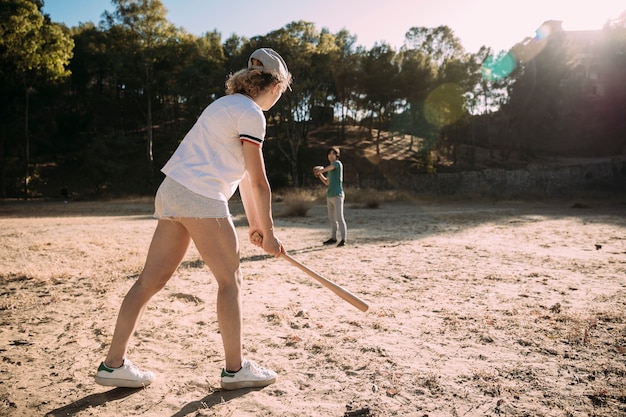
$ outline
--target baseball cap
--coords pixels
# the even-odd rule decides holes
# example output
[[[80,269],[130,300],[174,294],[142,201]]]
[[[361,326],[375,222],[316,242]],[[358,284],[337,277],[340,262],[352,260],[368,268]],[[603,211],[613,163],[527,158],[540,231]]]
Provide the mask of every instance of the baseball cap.
[[[282,79],[289,80],[289,74],[286,63],[283,59],[277,52],[270,48],[259,48],[252,53],[248,61],[248,68],[250,69],[255,68],[260,70],[265,73],[277,73]],[[259,60],[262,64],[262,66],[257,66],[253,65],[252,60],[253,58]]]

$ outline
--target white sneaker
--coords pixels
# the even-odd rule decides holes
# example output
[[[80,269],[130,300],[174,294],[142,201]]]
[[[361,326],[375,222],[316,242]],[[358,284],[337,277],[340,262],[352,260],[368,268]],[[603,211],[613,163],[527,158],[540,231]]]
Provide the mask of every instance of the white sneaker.
[[[242,362],[242,367],[238,372],[234,373],[227,372],[223,367],[221,377],[221,387],[226,390],[232,390],[251,387],[263,387],[275,383],[277,375],[275,371],[263,368],[254,362],[244,358]]]
[[[143,371],[134,365],[129,359],[124,359],[123,365],[118,368],[109,368],[103,361],[98,368],[95,378],[96,383],[106,386],[133,388],[137,388],[144,387],[152,383],[156,378],[153,372]]]

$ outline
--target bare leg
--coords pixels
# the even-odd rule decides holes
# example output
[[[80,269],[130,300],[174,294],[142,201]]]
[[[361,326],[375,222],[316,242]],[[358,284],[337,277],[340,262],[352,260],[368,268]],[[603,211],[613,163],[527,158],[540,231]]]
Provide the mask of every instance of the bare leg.
[[[242,362],[242,322],[240,290],[242,283],[242,277],[240,269],[239,246],[234,226],[230,218],[222,218],[220,219],[181,219],[181,223],[186,227],[206,265],[210,268],[218,284],[217,305],[217,316],[225,354],[225,368],[236,372],[240,367]]]
[[[113,337],[105,362],[110,367],[117,367],[122,365],[128,346],[129,340],[151,297],[164,287],[167,282],[171,277],[182,260],[189,246],[190,238],[184,227],[179,223],[168,220],[159,220],[148,252],[145,265],[138,279],[127,293],[120,308]]]

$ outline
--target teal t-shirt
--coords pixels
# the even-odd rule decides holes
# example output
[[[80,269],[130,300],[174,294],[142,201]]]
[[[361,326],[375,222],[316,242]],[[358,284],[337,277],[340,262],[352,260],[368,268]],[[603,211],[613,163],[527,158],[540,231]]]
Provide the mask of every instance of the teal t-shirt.
[[[343,167],[342,163],[338,160],[333,162],[335,169],[328,172],[328,181],[327,197],[335,197],[343,195],[343,188],[342,184],[343,180]]]

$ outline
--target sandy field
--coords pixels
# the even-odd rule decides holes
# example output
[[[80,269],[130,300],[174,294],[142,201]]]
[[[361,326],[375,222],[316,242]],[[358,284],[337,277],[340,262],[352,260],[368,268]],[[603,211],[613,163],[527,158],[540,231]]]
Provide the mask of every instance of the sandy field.
[[[155,224],[150,199],[106,202],[0,202],[0,416],[247,416],[340,417],[367,416],[626,416],[626,198],[594,200],[478,201],[429,200],[382,204],[377,210],[351,205],[348,195],[346,210],[350,243],[342,249],[320,245],[329,236],[324,204],[316,203],[306,217],[281,217],[282,203],[275,203],[276,227],[289,253],[296,259],[369,302],[369,311],[361,312],[282,259],[269,258],[248,242],[242,207],[234,202],[231,207],[240,237],[244,286],[245,356],[279,372],[277,383],[266,388],[223,391],[218,386],[223,353],[215,315],[216,283],[192,246],[172,281],[151,302],[131,343],[129,359],[158,374],[158,381],[144,389],[112,389],[96,385],[92,377],[106,352],[121,299],[139,274]]]

